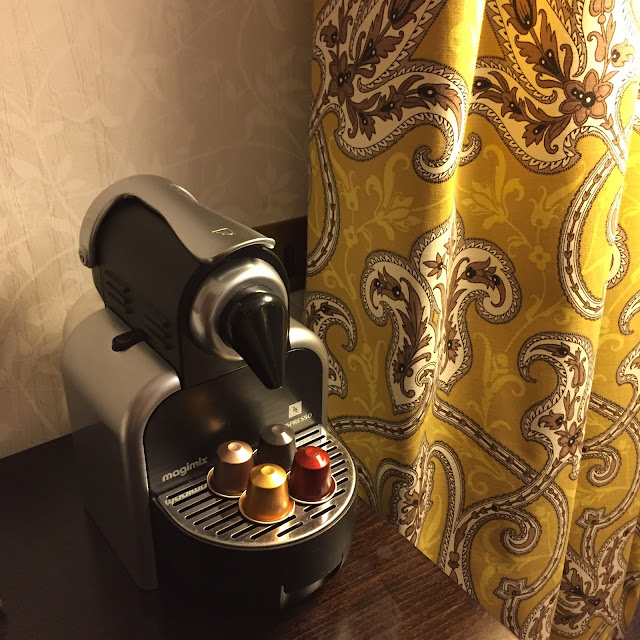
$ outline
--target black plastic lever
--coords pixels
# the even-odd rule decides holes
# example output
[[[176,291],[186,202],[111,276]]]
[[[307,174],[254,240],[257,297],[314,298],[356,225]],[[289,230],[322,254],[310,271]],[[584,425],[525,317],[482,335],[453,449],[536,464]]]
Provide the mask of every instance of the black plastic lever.
[[[115,336],[112,341],[112,350],[117,352],[124,351],[137,344],[146,340],[148,336],[147,336],[146,332],[140,329],[135,329],[128,332]]]
[[[283,385],[285,362],[288,343],[289,319],[285,303],[271,291],[260,287],[248,287],[235,295],[227,305],[221,316],[219,328],[221,336],[225,342],[238,353],[267,388],[276,389]]]

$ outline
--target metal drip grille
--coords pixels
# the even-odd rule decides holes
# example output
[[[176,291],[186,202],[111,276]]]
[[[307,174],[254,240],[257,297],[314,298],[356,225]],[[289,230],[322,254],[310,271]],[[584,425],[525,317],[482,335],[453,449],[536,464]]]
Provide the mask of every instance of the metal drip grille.
[[[296,446],[316,446],[324,449],[330,454],[332,474],[336,482],[336,491],[331,499],[319,505],[303,505],[296,503],[294,512],[282,522],[266,525],[255,524],[245,519],[238,510],[238,500],[221,498],[210,492],[206,484],[206,473],[196,481],[192,481],[159,496],[155,500],[178,525],[201,538],[228,546],[258,547],[283,544],[300,540],[339,519],[349,504],[356,487],[356,477],[354,465],[344,445],[330,432],[321,426],[313,426],[296,434]]]

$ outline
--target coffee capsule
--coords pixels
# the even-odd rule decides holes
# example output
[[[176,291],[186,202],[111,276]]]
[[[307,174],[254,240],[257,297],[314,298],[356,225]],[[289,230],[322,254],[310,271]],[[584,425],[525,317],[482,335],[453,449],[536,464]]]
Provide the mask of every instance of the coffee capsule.
[[[272,463],[282,467],[286,472],[290,471],[296,449],[295,444],[295,432],[290,428],[280,424],[274,424],[263,428],[260,435],[256,458],[256,464]]]
[[[308,446],[299,448],[295,455],[290,475],[289,484],[291,494],[294,499],[300,502],[316,503],[329,499],[335,490],[335,481],[331,475],[330,458],[328,452],[318,447]]]
[[[266,463],[254,467],[250,472],[247,490],[241,497],[239,503],[240,512],[248,519],[257,523],[266,524],[274,523],[284,519],[292,513],[295,505],[289,494],[286,471],[276,464]]]
[[[246,488],[251,470],[254,466],[253,448],[245,442],[232,440],[222,443],[217,449],[215,465],[207,477],[208,485],[212,492],[224,497],[239,497]]]

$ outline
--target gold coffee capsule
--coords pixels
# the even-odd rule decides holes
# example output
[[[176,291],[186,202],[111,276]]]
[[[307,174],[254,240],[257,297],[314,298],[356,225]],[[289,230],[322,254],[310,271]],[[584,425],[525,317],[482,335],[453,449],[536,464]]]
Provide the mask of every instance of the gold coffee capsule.
[[[239,497],[247,487],[250,472],[254,465],[253,451],[250,445],[241,441],[228,441],[221,444],[217,450],[215,465],[208,477],[209,488],[215,493],[225,497]]]
[[[277,522],[289,516],[294,508],[294,502],[289,495],[286,472],[282,467],[269,463],[254,466],[250,473],[247,489],[240,499],[239,504],[240,511],[247,519],[264,524]]]

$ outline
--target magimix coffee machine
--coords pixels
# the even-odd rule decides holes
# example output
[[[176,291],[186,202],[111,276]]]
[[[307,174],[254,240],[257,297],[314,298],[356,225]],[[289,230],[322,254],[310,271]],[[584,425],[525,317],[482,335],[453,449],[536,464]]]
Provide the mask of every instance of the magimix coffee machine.
[[[201,206],[187,191],[162,178],[144,175],[123,179],[102,192],[90,206],[80,230],[80,260],[90,270],[105,307],[88,314],[73,328],[64,345],[63,376],[86,508],[140,588],[153,589],[167,580],[203,585],[213,593],[240,594],[251,576],[252,596],[279,607],[310,594],[339,569],[348,553],[355,519],[356,478],[353,462],[340,440],[326,427],[327,357],[323,345],[313,333],[289,317],[286,273],[273,251],[274,241]]]

